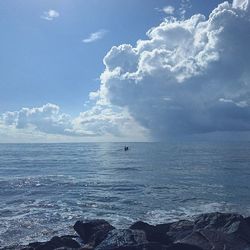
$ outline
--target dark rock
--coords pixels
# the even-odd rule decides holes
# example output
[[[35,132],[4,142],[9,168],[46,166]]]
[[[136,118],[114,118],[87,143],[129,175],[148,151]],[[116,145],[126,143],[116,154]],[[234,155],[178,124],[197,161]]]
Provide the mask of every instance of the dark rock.
[[[138,245],[136,249],[137,250],[166,250],[166,246],[156,242],[150,242],[142,245]]]
[[[41,244],[45,244],[42,242],[34,242],[32,243],[31,243],[27,246],[30,247],[35,248],[41,245]]]
[[[174,242],[178,241],[184,238],[189,235],[193,232],[194,224],[194,222],[186,220],[181,220],[177,222],[175,222],[170,224],[169,229],[166,234],[167,234],[168,237]]]
[[[234,250],[247,249],[247,247],[250,247],[249,242],[250,228],[249,226],[242,216],[236,214],[214,213],[204,214],[197,217],[194,223],[192,232],[184,237],[178,235],[177,240],[179,242],[194,245],[199,247],[205,250],[212,250],[210,249],[219,250],[223,249]],[[178,229],[182,232],[181,228]]]
[[[217,212],[215,213],[203,214],[197,217],[195,221],[195,229],[210,229],[223,232],[226,233],[234,233],[238,228],[239,223],[243,221],[244,220],[242,216],[237,214],[221,213]]]
[[[71,236],[53,237],[49,242],[38,242],[32,243],[27,246],[21,246],[19,245],[1,248],[1,250],[70,250],[74,249],[85,250],[250,250],[250,217],[244,218],[241,215],[228,213],[210,213],[197,216],[194,221],[182,220],[172,223],[156,225],[151,225],[140,221],[135,223],[128,229],[117,230],[107,222],[103,220],[79,221],[75,224],[74,228],[81,238],[77,236]],[[84,240],[84,246],[82,242]]]
[[[194,231],[193,233],[188,236],[179,242],[192,245],[194,245],[201,248],[201,249],[206,250],[214,249],[213,247],[219,247],[219,249],[223,249],[224,243],[225,245],[225,240],[223,236],[222,238],[220,233],[213,235],[210,236],[214,239],[211,241],[210,237],[207,237],[208,232],[208,230],[206,234],[205,231]],[[210,232],[211,234],[213,233],[211,232]],[[216,249],[218,248],[214,248]]]
[[[84,242],[87,243],[92,246],[95,246],[102,242],[107,236],[110,231],[114,229],[114,227],[104,220],[91,220],[89,221],[77,221],[74,226],[74,228],[75,230]]]
[[[79,248],[81,245],[80,238],[77,236],[73,236],[65,235],[67,236],[62,236],[60,237],[64,246],[74,248]]]
[[[135,223],[129,228],[132,229],[141,230],[145,232],[147,240],[151,242],[158,242],[166,245],[172,243],[172,242],[168,236],[167,236],[166,232],[169,230],[170,224],[163,224],[155,226],[149,224],[141,221],[139,221]]]
[[[139,249],[140,245],[143,245],[148,243],[146,236],[144,232],[140,230],[122,229],[118,229],[120,230],[113,230],[108,234],[107,238],[96,247],[96,250],[112,250],[135,249]]]
[[[38,243],[40,242],[30,244],[29,247],[31,247],[36,250],[52,250],[64,247],[65,248],[72,248],[76,249],[81,247],[79,243],[70,237],[68,236],[64,236],[60,237],[56,236],[49,241],[44,243]]]
[[[198,216],[195,222],[195,230],[202,229],[202,230],[207,229],[209,230],[221,232],[227,235],[232,235],[236,238],[240,238],[250,243],[250,226],[247,217],[245,220],[241,215],[235,214],[224,213],[220,213],[215,213],[205,214]]]
[[[76,250],[77,249],[82,250],[82,247],[81,249],[77,248],[61,247],[59,248],[54,249],[57,250]]]
[[[166,248],[166,250],[203,250],[202,248],[192,245],[180,243],[175,243],[177,244],[174,244]]]
[[[160,244],[160,243],[151,242],[149,243],[142,244],[131,246],[121,246],[113,248],[108,248],[106,249],[113,250],[166,250],[166,246]]]
[[[250,226],[250,217],[247,217],[243,220],[247,223],[246,224]]]
[[[87,244],[88,245],[84,245],[80,250],[92,250],[95,248],[91,245]]]
[[[218,250],[224,249],[231,250],[245,250],[250,249],[249,244],[245,241],[233,235],[229,235],[221,232],[209,230],[201,230],[193,233],[181,241],[183,243],[192,244],[196,246],[198,246],[205,250],[211,250],[209,249]]]
[[[16,245],[12,245],[10,246],[5,246],[7,247],[0,248],[0,250],[33,250],[33,248],[28,246]]]
[[[77,248],[73,248],[65,247],[61,247],[59,248],[54,249],[57,250],[78,250],[76,249],[80,250],[84,250],[86,249],[80,248],[81,249]]]

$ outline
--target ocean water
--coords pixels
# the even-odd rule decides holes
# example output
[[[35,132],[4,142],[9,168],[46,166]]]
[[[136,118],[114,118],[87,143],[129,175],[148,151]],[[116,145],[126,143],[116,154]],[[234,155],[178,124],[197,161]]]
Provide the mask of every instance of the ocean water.
[[[0,144],[0,246],[18,243],[25,244],[33,241],[46,240],[55,235],[69,234],[73,232],[72,224],[79,219],[104,218],[117,227],[125,227],[137,220],[143,220],[153,224],[167,222],[206,212],[220,211],[225,212],[237,212],[250,216],[250,143],[235,143],[127,143],[129,151],[123,151],[124,144],[120,143],[49,144]]]

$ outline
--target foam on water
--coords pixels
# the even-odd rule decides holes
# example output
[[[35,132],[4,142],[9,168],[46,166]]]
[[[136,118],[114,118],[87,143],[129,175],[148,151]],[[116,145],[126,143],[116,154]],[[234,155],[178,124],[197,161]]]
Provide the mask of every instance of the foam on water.
[[[152,224],[163,223],[185,218],[189,218],[197,214],[216,211],[227,212],[238,212],[246,215],[250,214],[249,180],[250,170],[249,166],[250,158],[249,152],[250,144],[246,143],[240,144],[174,144],[140,143],[129,144],[130,150],[126,152],[122,151],[124,145],[117,143],[99,144],[24,144],[0,145],[0,246],[16,243],[26,244],[32,241],[46,240],[55,235],[74,233],[72,226],[76,220],[100,218],[106,219],[119,228],[128,226],[137,220],[143,220]]]

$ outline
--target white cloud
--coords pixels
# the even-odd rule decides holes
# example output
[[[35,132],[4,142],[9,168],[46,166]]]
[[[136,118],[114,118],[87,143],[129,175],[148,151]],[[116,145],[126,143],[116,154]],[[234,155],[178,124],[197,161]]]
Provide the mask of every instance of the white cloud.
[[[148,133],[146,129],[140,126],[131,116],[125,109],[118,108],[107,106],[97,105],[84,112],[80,113],[80,115],[73,121],[75,130],[80,131],[83,129],[83,131],[87,131],[90,133],[94,133],[94,136],[100,137],[104,136],[110,140],[110,139],[114,140],[115,137],[118,138],[128,139],[137,141],[138,140],[145,140],[145,135]]]
[[[175,10],[176,9],[172,6],[166,6],[161,10],[168,15],[173,15]]]
[[[148,40],[139,40],[135,47],[128,44],[113,47],[103,60],[106,68],[101,77],[101,86],[96,95],[92,94],[95,98],[99,96],[98,103],[107,103],[127,109],[130,115],[145,128],[149,129],[154,137],[162,139],[172,135],[203,133],[218,131],[250,131],[250,53],[249,49],[250,37],[249,5],[247,0],[243,1],[235,1],[233,6],[227,2],[219,5],[210,15],[207,20],[203,15],[198,14],[186,20],[166,20],[157,27],[151,29],[147,34],[149,38]]]
[[[2,120],[5,124],[17,129],[25,129],[29,128],[40,131],[45,133],[58,134],[71,134],[68,130],[70,127],[70,116],[60,112],[60,108],[56,105],[49,103],[41,107],[33,108],[22,108],[21,110],[13,112],[7,112],[2,115]]]
[[[99,31],[92,33],[86,38],[82,40],[82,42],[87,43],[91,43],[101,39],[106,35],[107,31],[108,30],[99,30]]]
[[[249,0],[233,0],[233,6],[234,8],[238,8],[245,9],[245,11],[248,7],[249,9]]]
[[[107,54],[104,59],[105,70],[100,77],[101,83],[100,88],[95,92],[91,92],[88,106],[93,106],[75,118],[61,112],[58,106],[50,104],[37,108],[24,108],[18,111],[4,113],[0,121],[0,134],[3,129],[17,132],[26,130],[53,135],[74,136],[78,138],[84,136],[106,140],[113,138],[146,139],[149,131],[153,137],[160,140],[166,139],[170,136],[224,132],[231,131],[237,132],[250,131],[250,52],[249,48],[250,40],[250,5],[248,0],[234,0],[233,5],[225,1],[212,11],[208,19],[204,15],[197,14],[186,20],[169,19],[164,21],[160,25],[149,30],[147,40],[139,40],[135,46],[128,44],[113,47]],[[93,40],[96,36],[89,36],[89,40]]]
[[[89,141],[94,140],[105,141],[109,140],[118,141],[122,139],[124,141],[128,139],[131,140],[145,140],[145,135],[147,131],[136,123],[132,117],[123,109],[116,108],[116,109],[106,106],[97,105],[84,112],[80,113],[78,117],[72,118],[71,116],[61,112],[59,106],[49,103],[41,107],[23,108],[18,111],[3,113],[0,117],[0,134],[3,141],[4,136],[9,139],[14,137],[20,141],[20,138],[43,140],[46,135],[47,140],[67,140],[78,140],[78,138]]]
[[[50,9],[50,10],[44,12],[42,16],[40,17],[43,19],[48,20],[46,21],[51,21],[60,16],[59,12],[58,12],[54,10]]]

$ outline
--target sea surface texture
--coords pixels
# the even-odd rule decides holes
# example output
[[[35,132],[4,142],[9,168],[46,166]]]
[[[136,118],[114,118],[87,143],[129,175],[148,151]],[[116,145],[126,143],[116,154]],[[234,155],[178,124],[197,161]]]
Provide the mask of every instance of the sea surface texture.
[[[167,222],[205,212],[219,211],[226,212],[238,212],[246,215],[250,215],[250,143],[235,143],[127,143],[128,151],[123,150],[125,144],[119,143],[48,144],[0,144],[0,246],[9,245],[15,243],[25,244],[29,242],[49,239],[55,235],[71,233],[74,222],[79,219],[104,218],[117,227],[125,227],[137,220],[142,220],[153,224]]]

